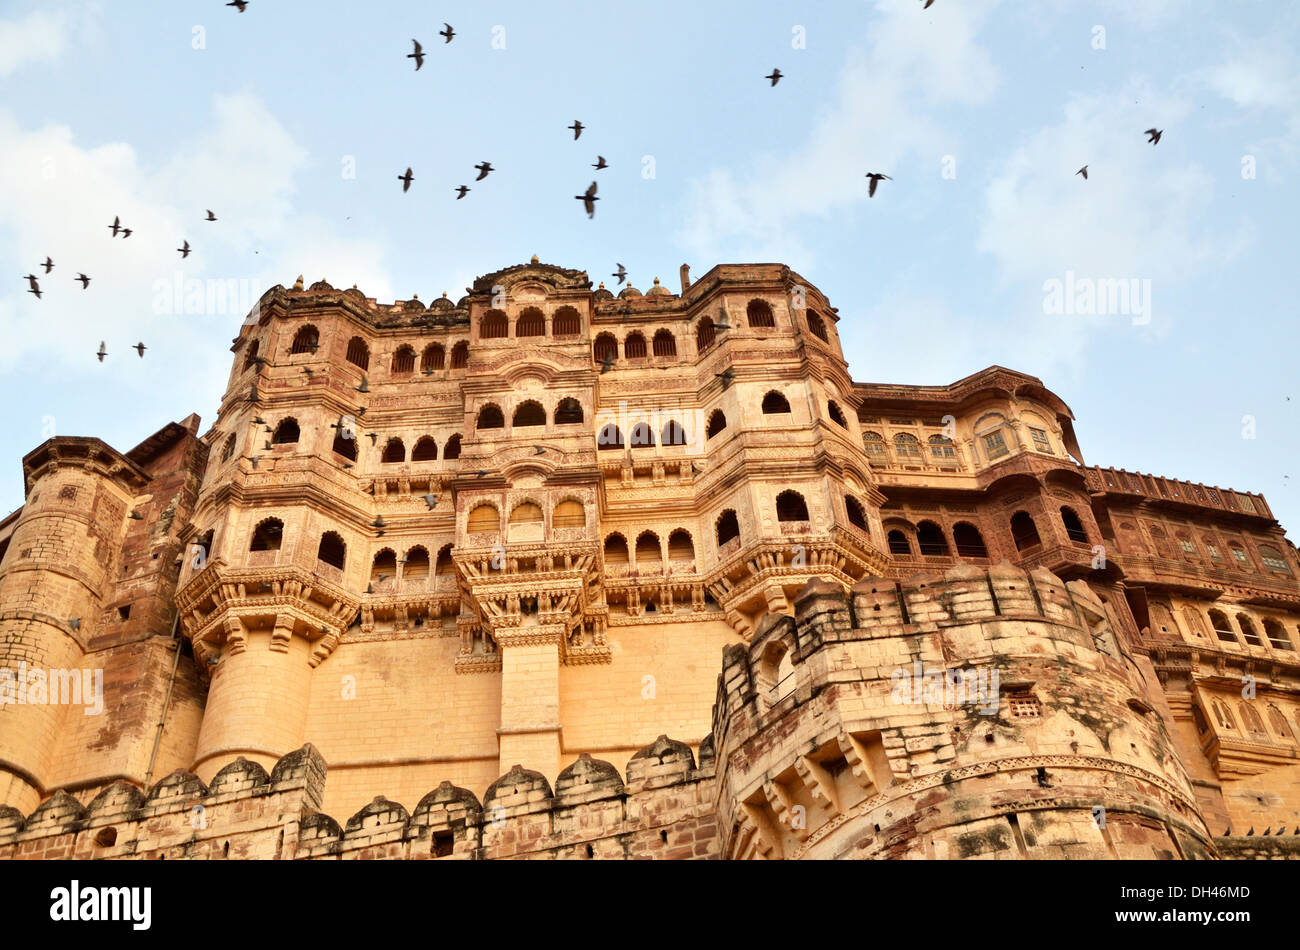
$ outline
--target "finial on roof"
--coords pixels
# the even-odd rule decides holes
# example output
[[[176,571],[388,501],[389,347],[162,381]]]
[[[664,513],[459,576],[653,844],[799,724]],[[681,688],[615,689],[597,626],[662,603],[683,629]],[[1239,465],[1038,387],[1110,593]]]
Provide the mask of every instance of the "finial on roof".
[[[605,285],[604,282],[600,282],[599,285],[598,289],[602,289],[601,290],[605,289]]]
[[[418,300],[418,294],[413,293],[411,300]]]
[[[442,298],[447,298],[448,294],[446,290],[442,291]]]
[[[354,282],[351,289],[355,289],[354,290],[358,289],[358,287],[356,283]]]
[[[654,285],[657,286],[661,283],[658,277],[655,277],[653,281]]]
[[[296,291],[302,291],[304,288],[304,277],[300,274],[297,278],[293,288]]]
[[[538,264],[539,260],[538,255],[534,254],[531,259],[531,264]]]

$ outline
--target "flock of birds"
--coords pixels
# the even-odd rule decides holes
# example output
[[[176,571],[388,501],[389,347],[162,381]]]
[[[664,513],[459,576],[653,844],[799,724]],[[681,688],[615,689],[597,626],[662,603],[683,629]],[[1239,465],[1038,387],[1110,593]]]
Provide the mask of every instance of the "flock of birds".
[[[594,218],[598,187],[594,179],[585,191],[573,198],[581,202],[589,218]],[[865,176],[868,180],[867,198],[874,198],[880,182],[893,180],[890,175],[870,171]],[[412,38],[413,51],[405,57],[414,60],[416,72],[420,70],[427,55],[418,39]],[[128,239],[133,231],[121,223],[120,216],[116,216],[109,226],[112,238]],[[497,169],[487,160],[473,166],[478,173],[474,181],[481,182]],[[29,274],[24,277],[29,283],[29,292],[39,299],[44,295],[37,275]],[[409,192],[415,177],[411,166],[396,178],[401,181],[403,193]],[[451,24],[444,22],[444,29],[437,34],[444,39],[444,45],[450,44],[457,34]],[[573,134],[573,141],[577,142],[588,127],[576,119],[568,128]],[[1164,131],[1153,127],[1145,131],[1150,144],[1157,145]],[[627,277],[626,268],[620,262],[612,275],[621,287]],[[226,4],[243,14],[250,4],[249,0],[232,0]],[[774,88],[784,76],[778,67],[765,77]],[[597,161],[591,166],[598,172],[611,167],[603,155],[597,155]],[[176,249],[184,260],[193,250],[187,239],[183,239],[180,247]],[[461,200],[472,190],[468,185],[462,184],[454,188],[457,200]],[[88,289],[91,278],[83,272],[79,272],[74,279],[80,282],[83,290]],[[48,277],[55,265],[48,255],[40,266]],[[104,340],[95,354],[101,363],[108,354]],[[1085,164],[1075,174],[1087,180],[1089,166]],[[146,348],[142,341],[133,347],[142,359]],[[211,222],[218,220],[209,208],[204,221]],[[933,4],[935,0],[923,0],[923,11]],[[718,330],[730,329],[725,322],[714,326]],[[602,360],[602,373],[609,368]]]

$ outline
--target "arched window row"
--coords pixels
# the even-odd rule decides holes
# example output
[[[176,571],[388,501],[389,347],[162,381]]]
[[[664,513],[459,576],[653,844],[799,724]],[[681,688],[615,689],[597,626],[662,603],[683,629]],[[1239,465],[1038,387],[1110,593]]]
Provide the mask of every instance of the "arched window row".
[[[615,567],[634,564],[641,567],[662,568],[665,560],[671,565],[680,565],[693,562],[695,558],[694,542],[691,533],[683,528],[675,528],[662,537],[658,531],[647,529],[636,535],[630,544],[628,539],[631,535],[616,531],[606,536],[603,546],[605,565]]]
[[[582,424],[585,420],[585,412],[580,402],[574,397],[564,397],[556,404],[553,412],[549,413],[541,403],[534,399],[526,399],[517,404],[510,415],[512,428],[545,427],[550,417],[555,425],[571,425]],[[506,416],[501,407],[493,402],[481,408],[476,419],[476,430],[504,429]]]
[[[616,423],[607,423],[596,432],[597,450],[615,450],[627,447],[636,448],[686,446],[689,440],[686,426],[677,419],[670,418],[657,429],[649,422],[643,421],[635,423],[626,435]],[[721,418],[719,427],[714,429],[714,421],[722,414],[716,411],[709,424],[708,433],[710,438],[725,426],[725,417]]]
[[[647,338],[649,331],[633,330],[628,332],[621,341],[615,334],[608,332],[601,332],[593,342],[593,361],[599,364],[608,364],[619,360],[621,350],[622,358],[631,361],[645,360],[650,356],[657,358],[674,358],[678,356],[677,340],[675,334],[667,328],[660,328]]]
[[[462,340],[451,345],[451,354],[449,359],[447,347],[441,343],[429,343],[418,353],[411,344],[401,344],[393,352],[389,366],[391,376],[412,376],[417,370],[426,375],[449,368],[453,370],[466,368],[468,364],[468,341]],[[369,370],[372,352],[369,344],[361,336],[354,336],[349,340],[345,354],[348,361],[363,370]],[[290,354],[315,353],[319,347],[319,333],[316,327],[308,325],[299,329],[291,345]]]
[[[541,308],[530,306],[519,311],[512,322],[508,314],[497,308],[488,310],[479,318],[478,331],[479,339],[537,338],[547,336],[547,315]],[[582,335],[582,317],[574,307],[565,305],[555,310],[550,317],[550,336],[558,338],[573,337]]]
[[[941,525],[929,520],[922,520],[914,528],[908,524],[908,530],[898,527],[891,527],[887,530],[886,543],[891,554],[903,556],[950,557],[954,555],[962,559],[988,559],[990,554],[980,529],[975,525],[966,521],[955,522],[951,529],[951,541]]]
[[[556,529],[585,528],[587,521],[586,509],[582,502],[568,497],[555,503],[551,512],[551,528]],[[468,514],[467,531],[471,533],[498,533],[501,529],[501,516],[498,507],[494,504],[485,502],[474,507]],[[506,524],[513,527],[526,526],[542,527],[546,519],[542,506],[533,501],[524,500],[517,503],[510,511]]]

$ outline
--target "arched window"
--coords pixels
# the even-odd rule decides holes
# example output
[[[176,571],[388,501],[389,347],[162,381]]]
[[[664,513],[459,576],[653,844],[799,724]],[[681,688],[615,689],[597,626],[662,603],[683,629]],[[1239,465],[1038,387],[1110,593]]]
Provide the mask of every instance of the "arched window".
[[[778,522],[802,522],[810,520],[806,503],[802,495],[795,491],[789,490],[780,493],[776,499],[776,509]]]
[[[1261,544],[1257,547],[1262,561],[1267,568],[1272,571],[1289,575],[1291,571],[1282,553],[1275,547]]]
[[[920,552],[923,556],[949,556],[949,550],[947,541],[939,525],[929,520],[920,522],[917,526],[917,539]]]
[[[1251,618],[1246,613],[1238,613],[1237,618],[1237,622],[1240,628],[1243,638],[1247,644],[1254,646],[1263,646],[1262,641],[1259,636],[1258,632]]]
[[[546,426],[546,412],[539,402],[528,400],[517,406],[513,416],[512,423],[513,427],[523,427]]]
[[[762,300],[756,299],[750,301],[747,306],[747,320],[750,328],[773,328],[775,324],[772,310],[769,304]]]
[[[446,576],[454,574],[454,563],[452,557],[452,552],[453,546],[449,544],[441,548],[438,553],[435,564],[435,576]]]
[[[430,572],[430,557],[426,548],[417,545],[408,550],[402,560],[402,575],[405,580],[420,580],[428,577]]]
[[[269,551],[278,550],[281,546],[283,535],[283,522],[276,518],[270,518],[261,522],[255,527],[250,544],[250,551]]]
[[[1267,710],[1270,724],[1271,724],[1275,733],[1280,737],[1288,741],[1294,741],[1294,735],[1284,716],[1278,707],[1272,703],[1268,703]]]
[[[469,353],[468,341],[460,341],[453,346],[450,365],[450,369],[454,370],[467,368]]]
[[[495,339],[508,337],[509,328],[508,317],[503,311],[493,309],[486,312],[481,319],[479,335],[480,339]]]
[[[583,505],[574,499],[560,502],[555,508],[552,517],[552,527],[557,528],[580,528],[585,527],[585,511]]]
[[[618,354],[618,346],[615,337],[608,333],[600,333],[593,344],[593,352],[595,363],[609,363],[617,360]]]
[[[599,431],[597,441],[599,450],[620,449],[624,447],[624,443],[622,434],[617,425],[613,423],[608,423]]]
[[[624,345],[624,357],[630,360],[639,359],[644,359],[647,354],[647,348],[645,338],[640,332],[633,331],[625,338]]]
[[[715,410],[710,416],[707,426],[706,433],[708,438],[712,438],[727,427],[727,423],[725,415],[722,410]]]
[[[1235,721],[1228,706],[1216,699],[1212,704],[1215,713],[1215,717],[1220,727],[1227,729],[1236,729]]]
[[[1274,649],[1285,650],[1294,650],[1294,647],[1283,625],[1275,619],[1270,618],[1263,621],[1264,630],[1270,644]]]
[[[1089,543],[1089,537],[1077,513],[1071,507],[1063,506],[1060,510],[1062,521],[1068,537],[1072,541],[1085,544]]]
[[[364,370],[369,368],[370,351],[368,346],[362,338],[358,336],[352,338],[349,342],[346,353],[346,359]]]
[[[828,402],[828,414],[831,420],[841,427],[847,429],[848,427],[846,418],[837,403],[833,400]]]
[[[421,367],[422,371],[435,371],[444,369],[445,357],[445,348],[440,344],[434,343],[427,346],[424,350],[421,359]]]
[[[553,317],[553,336],[560,337],[577,336],[581,334],[581,319],[577,310],[569,306],[565,306],[556,311]]]
[[[1236,567],[1243,570],[1251,570],[1252,566],[1248,555],[1243,545],[1236,541],[1229,541],[1228,546]]]
[[[394,354],[391,366],[391,372],[395,375],[408,375],[414,372],[416,359],[415,349],[408,345],[402,345]]]
[[[482,408],[478,415],[476,426],[477,430],[503,429],[505,425],[502,411],[498,406],[490,404]]]
[[[357,458],[357,441],[354,433],[349,434],[349,430],[340,425],[334,437],[332,447],[333,452],[351,461],[355,462]]]
[[[555,413],[555,425],[581,424],[584,420],[584,413],[581,405],[577,399],[572,397],[566,397],[558,404]]]
[[[791,412],[790,404],[786,397],[778,391],[773,390],[768,392],[764,397],[761,404],[761,411],[765,414],[783,414]]]
[[[955,447],[951,439],[942,435],[933,435],[928,440],[928,444],[930,445],[932,457],[942,459],[955,457]]]
[[[824,342],[829,342],[826,326],[824,321],[820,315],[813,311],[809,310],[807,314],[807,321],[809,330],[816,336]]]
[[[293,444],[299,442],[300,430],[297,421],[291,417],[286,417],[279,422],[271,440],[273,444]]]
[[[316,353],[319,346],[319,332],[314,325],[307,324],[299,328],[293,339],[290,351],[291,355],[303,353]]]
[[[1010,525],[1014,542],[1018,551],[1026,550],[1040,545],[1041,541],[1035,524],[1031,516],[1026,511],[1020,511],[1015,514],[1010,521]]]
[[[545,335],[545,318],[543,312],[535,307],[529,307],[520,312],[516,322],[516,337],[540,337]]]
[[[981,558],[987,558],[989,555],[982,535],[976,526],[965,522],[959,522],[953,526],[953,539],[958,557]]]
[[[400,438],[392,437],[387,441],[381,457],[381,463],[400,463],[405,461],[405,448],[404,443]]]
[[[630,445],[633,448],[644,447],[651,447],[655,445],[654,433],[649,424],[644,421],[633,426],[630,435]]]
[[[458,433],[449,438],[444,448],[443,455],[443,461],[458,460],[461,452],[461,437]]]
[[[1168,540],[1167,536],[1162,528],[1156,525],[1148,525],[1148,529],[1158,555],[1162,557],[1173,557],[1173,552]]]
[[[236,440],[234,435],[230,435],[226,440],[223,447],[220,460],[224,463],[230,459],[234,452]]]
[[[896,555],[903,555],[907,556],[911,555],[911,547],[906,533],[898,529],[888,531],[887,542],[890,553]]]
[[[544,513],[540,506],[532,502],[525,502],[516,506],[511,512],[509,518],[511,540],[540,540],[544,524]]]
[[[606,564],[629,564],[629,554],[627,542],[621,534],[613,533],[606,538],[604,544],[604,557]]]
[[[387,580],[396,576],[397,570],[397,560],[395,551],[386,547],[378,552],[373,559],[370,575],[371,582]]]
[[[317,557],[319,561],[341,570],[345,568],[346,546],[340,535],[332,531],[322,534],[319,544]]]
[[[637,539],[635,553],[637,564],[650,564],[662,561],[662,555],[659,537],[653,531],[643,531]]]
[[[867,455],[878,460],[884,460],[887,456],[887,445],[881,435],[875,432],[865,432],[863,436],[864,449]]]
[[[705,315],[697,322],[696,335],[697,351],[702,353],[712,347],[716,339],[716,334],[711,315]]]
[[[1190,605],[1185,605],[1182,610],[1184,620],[1194,637],[1205,639],[1207,635],[1205,631],[1205,622],[1203,617],[1195,608]]]
[[[256,363],[259,349],[259,340],[252,340],[247,347],[243,368],[245,370]]]
[[[725,510],[716,522],[715,531],[718,548],[722,547],[730,541],[740,537],[740,530],[735,510]]]
[[[500,517],[496,508],[489,504],[481,504],[472,509],[469,513],[467,523],[467,532],[474,534],[499,532],[500,526]]]
[[[694,561],[694,553],[693,542],[689,533],[685,530],[679,528],[671,532],[668,542],[668,555],[670,561]]]
[[[894,444],[896,455],[901,459],[920,459],[922,453],[919,441],[915,436],[908,433],[897,433],[894,438]]]
[[[677,351],[675,337],[670,330],[664,328],[657,330],[653,337],[652,344],[653,355],[657,357],[676,357]]]
[[[1266,735],[1263,722],[1258,713],[1250,703],[1242,701],[1238,704],[1238,708],[1241,714],[1244,729],[1249,732]]]
[[[845,495],[845,502],[846,510],[849,522],[854,526],[865,532],[869,532],[869,525],[864,508],[856,499],[851,496]]]
[[[1209,613],[1210,622],[1218,640],[1222,642],[1238,644],[1237,638],[1226,613],[1217,609],[1211,609]]]
[[[664,426],[661,433],[661,444],[665,446],[678,446],[687,444],[687,439],[685,430],[681,423],[676,420],[669,420]]]
[[[436,441],[432,437],[424,436],[417,441],[412,452],[411,459],[414,462],[425,461],[435,461],[438,457],[438,449]]]

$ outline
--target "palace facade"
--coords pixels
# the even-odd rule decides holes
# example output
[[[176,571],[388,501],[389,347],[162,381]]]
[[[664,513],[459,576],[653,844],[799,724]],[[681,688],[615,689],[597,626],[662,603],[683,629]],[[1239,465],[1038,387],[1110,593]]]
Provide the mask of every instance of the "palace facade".
[[[720,265],[693,282],[683,266],[680,291],[593,288],[587,274],[534,261],[481,276],[462,299],[384,303],[322,282],[269,289],[240,329],[218,418],[205,432],[192,414],[124,453],[95,438],[54,437],[24,457],[25,505],[0,523],[0,678],[0,803],[0,857],[1205,857],[1300,857],[1300,560],[1261,495],[1084,464],[1069,407],[1037,378],[995,366],[943,387],[854,382],[841,352],[835,309],[818,289],[782,264]],[[102,676],[101,712],[66,694]]]

